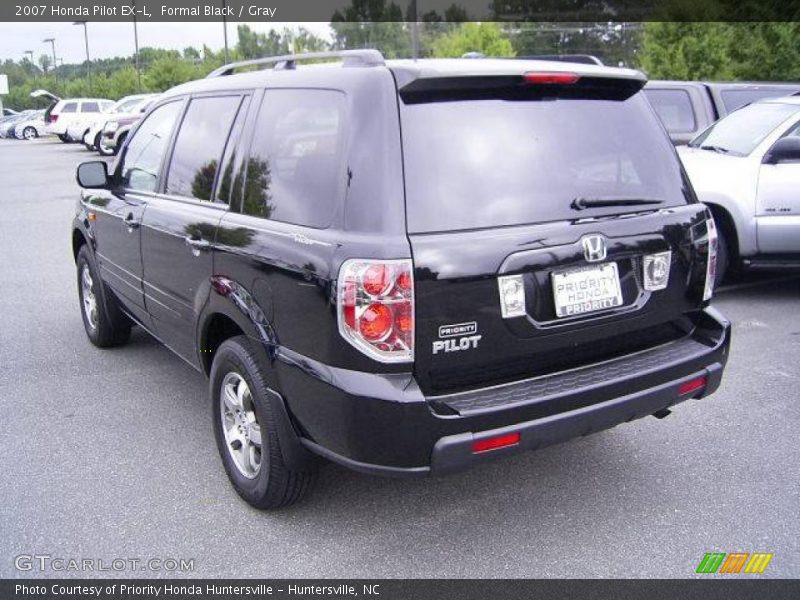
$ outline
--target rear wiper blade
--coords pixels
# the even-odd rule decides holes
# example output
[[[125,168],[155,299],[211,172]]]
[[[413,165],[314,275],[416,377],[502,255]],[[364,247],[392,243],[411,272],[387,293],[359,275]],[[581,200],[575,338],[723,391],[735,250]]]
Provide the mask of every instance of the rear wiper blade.
[[[579,197],[574,199],[571,204],[571,208],[575,210],[581,210],[589,208],[601,207],[624,206],[634,206],[662,204],[664,200],[657,199],[641,198],[599,197],[591,198]]]
[[[714,145],[702,145],[698,147],[702,150],[707,150],[723,154],[729,153],[729,149],[720,146]]]

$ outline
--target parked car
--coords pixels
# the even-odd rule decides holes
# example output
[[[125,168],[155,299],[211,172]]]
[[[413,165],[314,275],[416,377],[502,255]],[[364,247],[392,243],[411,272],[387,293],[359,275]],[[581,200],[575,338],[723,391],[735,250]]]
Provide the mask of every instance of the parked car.
[[[126,116],[137,115],[142,111],[142,106],[147,106],[146,101],[157,96],[157,94],[139,94],[124,97],[117,102],[109,111],[101,114],[81,136],[81,140],[88,150],[99,150],[103,129],[108,121]]]
[[[16,114],[9,117],[0,122],[0,138],[13,138],[16,124],[24,120],[33,115],[36,111],[29,109]]]
[[[800,83],[695,82],[689,81],[654,81],[647,82],[645,93],[668,132],[675,145],[684,145],[706,129],[711,123],[745,105],[764,98],[785,96],[789,94],[800,92]]]
[[[307,493],[319,456],[362,472],[409,477],[453,472],[487,460],[585,435],[650,414],[663,419],[676,402],[707,396],[718,388],[728,353],[730,324],[710,305],[715,259],[714,220],[695,197],[673,149],[642,92],[645,77],[637,71],[588,65],[491,59],[387,61],[374,49],[258,60],[281,68],[234,74],[253,62],[226,65],[206,78],[165,92],[132,131],[110,174],[105,160],[82,163],[76,173],[82,190],[72,232],[82,318],[88,339],[99,348],[125,343],[136,323],[209,377],[213,427],[223,465],[237,493],[256,507],[273,508],[293,503]],[[324,56],[342,58],[341,66],[295,64]]]
[[[16,111],[10,108],[4,107],[2,110],[2,117],[12,116],[18,114],[18,111]]]
[[[88,128],[93,121],[99,114],[108,110],[114,103],[110,100],[98,98],[73,98],[59,100],[48,112],[46,118],[48,132],[58,136],[61,141],[67,143],[73,141],[66,133],[71,128],[84,126]]]
[[[685,147],[679,149],[679,154],[700,200],[708,205],[718,226],[719,246],[717,265],[717,280],[721,280],[728,267],[767,268],[800,268],[800,135],[800,97],[794,96],[759,101],[739,109],[712,125]]]
[[[153,94],[146,97],[129,112],[112,115],[105,121],[100,129],[97,147],[95,148],[101,155],[108,156],[116,155],[124,142],[130,130],[142,117],[152,103],[158,98],[158,94]]]
[[[45,115],[45,110],[40,110],[32,113],[26,118],[16,122],[14,129],[14,136],[18,139],[31,140],[46,134],[46,128],[44,119]]]

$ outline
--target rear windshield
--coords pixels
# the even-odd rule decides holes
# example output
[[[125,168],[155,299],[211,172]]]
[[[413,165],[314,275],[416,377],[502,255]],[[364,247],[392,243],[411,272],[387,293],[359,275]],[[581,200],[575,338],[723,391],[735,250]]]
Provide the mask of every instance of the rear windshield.
[[[521,100],[480,100],[409,104],[401,107],[409,232],[449,231],[504,226],[642,211],[642,206],[593,207],[578,211],[570,206],[578,198],[616,198],[658,200],[662,203],[645,208],[673,206],[691,201],[673,148],[643,94],[636,94],[624,101],[576,99]]]
[[[725,90],[720,93],[727,112],[730,113],[744,106],[762,99],[767,98],[786,96],[790,95],[797,90],[789,88],[787,89],[741,89]]]
[[[672,133],[689,133],[696,130],[696,122],[694,112],[689,94],[686,90],[678,89],[646,89],[645,94],[667,130]]]

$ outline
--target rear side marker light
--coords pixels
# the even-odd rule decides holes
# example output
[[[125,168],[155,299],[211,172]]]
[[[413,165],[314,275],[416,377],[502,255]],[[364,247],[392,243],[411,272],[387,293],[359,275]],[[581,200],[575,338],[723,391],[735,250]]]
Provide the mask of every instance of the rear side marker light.
[[[480,453],[502,448],[518,445],[521,438],[520,432],[516,432],[473,441],[472,448],[472,453]]]
[[[685,395],[699,390],[707,386],[707,376],[702,376],[681,384],[678,391],[679,395]]]
[[[351,259],[344,262],[339,273],[337,295],[338,326],[341,335],[353,346],[371,358],[386,363],[413,362],[414,353],[414,307],[412,263],[410,259],[390,260]]]
[[[579,74],[567,72],[526,72],[523,76],[525,82],[529,84],[558,85],[570,85],[576,83],[580,78]]]
[[[671,262],[671,251],[647,255],[643,256],[643,271],[644,289],[648,291],[656,291],[665,289],[668,285]]]

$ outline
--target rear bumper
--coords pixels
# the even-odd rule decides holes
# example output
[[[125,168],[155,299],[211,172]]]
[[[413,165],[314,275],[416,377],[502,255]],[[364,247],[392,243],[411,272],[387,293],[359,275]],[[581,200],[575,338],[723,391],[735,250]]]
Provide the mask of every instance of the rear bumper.
[[[560,374],[450,396],[425,398],[410,375],[383,376],[331,368],[283,350],[279,351],[278,374],[284,400],[303,445],[312,452],[357,471],[393,476],[410,477],[457,472],[485,460],[543,447],[602,430],[661,411],[683,401],[708,396],[719,388],[730,345],[730,323],[713,308],[704,310],[698,326],[690,337],[647,351]],[[520,434],[515,445],[477,453],[472,450],[474,442],[507,434]],[[705,386],[681,394],[681,385],[704,376]]]

